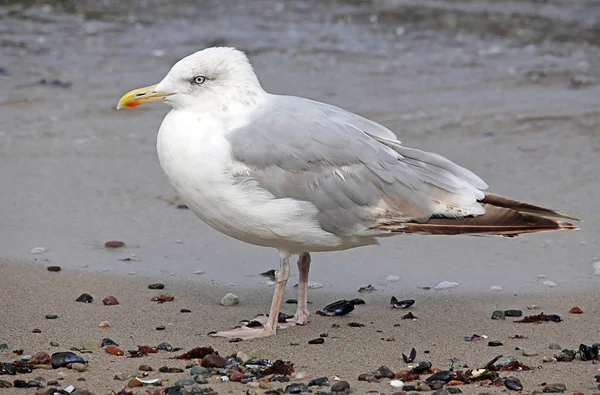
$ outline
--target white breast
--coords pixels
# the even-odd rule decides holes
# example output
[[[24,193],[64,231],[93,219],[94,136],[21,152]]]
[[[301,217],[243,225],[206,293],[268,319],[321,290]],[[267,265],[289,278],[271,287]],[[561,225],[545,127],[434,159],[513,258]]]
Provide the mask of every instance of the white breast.
[[[209,225],[217,230],[230,236],[249,243],[283,249],[293,253],[307,251],[338,249],[342,241],[336,236],[322,230],[316,220],[316,209],[312,204],[291,199],[276,199],[266,191],[251,183],[235,183],[231,175],[235,168],[223,124],[215,117],[176,110],[172,110],[165,118],[158,134],[157,147],[160,163],[171,184],[193,212]]]

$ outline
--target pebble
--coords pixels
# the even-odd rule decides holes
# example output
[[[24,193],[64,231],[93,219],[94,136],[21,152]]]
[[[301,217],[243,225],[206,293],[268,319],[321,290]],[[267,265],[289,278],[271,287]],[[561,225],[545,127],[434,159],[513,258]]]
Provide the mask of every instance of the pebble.
[[[104,305],[110,306],[119,304],[118,300],[113,296],[107,296],[102,300]]]
[[[375,382],[377,382],[377,379],[376,379],[374,374],[370,373],[363,373],[358,376],[358,381]]]
[[[176,386],[184,387],[185,386],[192,385],[196,383],[194,377],[189,376],[175,381],[174,384]]]
[[[238,296],[237,296],[232,293],[227,293],[221,300],[220,304],[224,306],[234,306],[240,303]]]
[[[391,386],[395,387],[400,388],[404,386],[404,383],[400,380],[391,380],[390,383]]]
[[[154,290],[164,289],[164,284],[160,283],[156,283],[148,285],[148,288]]]
[[[574,306],[576,307],[571,308],[569,312],[569,313],[574,314],[582,314],[583,312],[580,307]]]
[[[161,324],[160,324],[156,326],[156,330],[164,330],[166,328],[165,325]]]
[[[501,346],[504,344],[501,341],[497,340],[493,340],[488,342],[488,346],[493,347]]]
[[[350,386],[348,382],[346,381],[338,381],[331,386],[331,391],[334,392],[345,392],[350,389]]]
[[[53,266],[48,266],[47,269],[49,272],[59,272],[61,271],[61,267],[56,265],[51,265]]]
[[[388,368],[388,367],[384,365],[380,367],[374,372],[375,377],[378,378],[387,378],[391,379],[395,378],[395,373]]]
[[[521,317],[522,315],[522,311],[520,310],[505,310],[504,313],[506,317]]]
[[[87,303],[92,303],[93,299],[93,298],[90,294],[84,293],[83,293],[74,301],[78,302]]]
[[[566,385],[563,383],[555,383],[551,384],[546,384],[543,389],[543,392],[548,393],[561,393],[565,391],[566,391]]]
[[[439,290],[448,289],[454,288],[459,286],[459,283],[455,282],[447,281],[440,281],[434,288],[435,290]]]
[[[501,320],[505,319],[505,315],[504,311],[500,310],[495,310],[497,311],[493,311],[491,318],[493,320]]]
[[[561,350],[562,348],[560,344],[556,343],[552,343],[549,345],[549,349],[556,350]]]
[[[504,367],[515,361],[519,362],[519,360],[517,357],[513,356],[508,356],[498,359],[493,365],[494,367],[499,368]]]
[[[110,249],[112,249],[121,248],[125,246],[125,243],[122,241],[115,240],[111,240],[104,243],[104,247]]]
[[[204,367],[198,365],[194,365],[190,370],[190,375],[194,376],[199,375],[209,375],[210,373],[210,371]]]
[[[235,382],[242,382],[240,381],[244,378],[244,374],[240,372],[236,371],[235,371],[231,374],[230,379],[230,381]]]
[[[115,341],[110,338],[106,337],[105,339],[104,337],[101,343],[101,347],[104,347],[110,345],[118,346],[118,345]]]
[[[191,310],[186,308],[183,308],[179,311],[182,313],[191,313]]]
[[[320,338],[313,339],[308,341],[308,344],[323,344],[325,341],[325,339],[320,337]]]
[[[102,328],[106,328],[110,327],[110,325],[108,321],[101,321],[103,322],[99,323],[99,327]]]
[[[328,386],[329,384],[328,378],[326,377],[318,377],[320,378],[316,378],[309,381],[308,385],[309,387],[314,386]]]
[[[145,365],[140,365],[138,369],[141,371],[143,371],[147,372],[155,370],[150,366],[148,365],[143,364]]]
[[[44,247],[35,247],[30,250],[30,254],[40,254],[45,252],[49,250],[48,249]]]
[[[71,364],[71,369],[72,369],[79,372],[83,372],[87,370],[87,366],[85,364],[79,363],[75,363]]]
[[[202,357],[201,366],[207,368],[223,368],[225,365],[225,359],[220,356],[212,354],[208,354],[203,359]]]
[[[45,318],[50,320],[55,319],[59,318],[58,317],[57,315],[53,314],[47,314],[46,316],[45,314]]]
[[[4,343],[0,344],[0,349],[7,349],[9,348],[7,343]]]
[[[86,350],[96,350],[101,348],[101,344],[96,341],[88,341],[83,344],[83,349]]]
[[[130,379],[133,375],[130,373],[124,372],[122,373],[117,373],[114,377],[115,381],[116,380],[124,381]]]
[[[13,386],[11,382],[6,380],[0,380],[0,388],[11,388]]]
[[[166,342],[161,342],[163,343],[158,344],[157,349],[160,350],[166,351],[170,352],[173,351],[173,347],[170,343]]]
[[[122,356],[124,355],[124,351],[118,347],[114,345],[110,344],[105,347],[105,351],[110,354],[118,356]]]
[[[126,387],[131,388],[141,387],[144,385],[141,381],[134,377],[134,378],[129,381],[126,386]]]
[[[521,351],[524,356],[537,356],[538,354],[534,349],[526,347],[522,347],[524,348],[521,348]]]
[[[236,355],[237,358],[241,359],[243,364],[245,364],[253,358],[248,354],[242,351],[239,351]]]
[[[308,391],[308,387],[306,384],[300,383],[293,383],[285,387],[284,393],[297,394],[299,394],[303,392]]]

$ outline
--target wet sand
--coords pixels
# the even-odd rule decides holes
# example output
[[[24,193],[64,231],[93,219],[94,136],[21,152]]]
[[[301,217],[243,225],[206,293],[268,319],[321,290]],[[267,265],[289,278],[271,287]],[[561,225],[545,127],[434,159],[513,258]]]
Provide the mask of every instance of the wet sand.
[[[387,378],[373,384],[357,380],[359,374],[371,372],[386,364],[394,373],[407,368],[400,355],[416,348],[417,362],[428,360],[437,368],[449,369],[451,358],[456,358],[455,368],[480,368],[497,355],[516,355],[534,370],[521,372],[501,372],[502,377],[511,375],[520,379],[527,394],[542,389],[541,383],[565,383],[568,393],[598,393],[593,375],[599,374],[598,365],[577,359],[572,362],[542,363],[543,356],[551,356],[558,351],[548,349],[549,343],[559,343],[563,348],[577,349],[580,343],[590,344],[600,340],[597,322],[599,290],[562,293],[553,289],[541,294],[501,294],[487,295],[449,291],[427,291],[396,294],[398,298],[412,298],[417,301],[409,310],[389,309],[389,296],[378,291],[360,294],[353,289],[340,294],[311,289],[309,296],[312,313],[334,300],[360,297],[366,302],[344,317],[325,317],[312,314],[310,325],[280,330],[276,337],[236,343],[207,337],[209,331],[232,327],[242,320],[267,311],[272,289],[234,288],[155,278],[137,278],[83,273],[72,268],[51,274],[42,265],[0,261],[0,296],[3,302],[0,342],[8,342],[9,350],[0,350],[0,361],[11,361],[16,358],[12,350],[23,349],[25,355],[43,351],[50,353],[83,346],[83,342],[110,337],[126,350],[142,345],[154,346],[165,341],[183,350],[174,354],[164,351],[141,358],[116,357],[99,350],[83,355],[89,362],[87,371],[80,373],[64,368],[49,371],[41,370],[26,375],[0,376],[0,379],[59,380],[62,389],[71,384],[99,395],[119,390],[128,383],[112,379],[117,373],[138,372],[139,365],[148,364],[155,369],[147,378],[168,378],[170,384],[190,373],[160,373],[155,370],[162,366],[184,368],[189,362],[170,358],[194,347],[211,346],[222,355],[264,349],[271,358],[292,361],[296,371],[307,373],[306,384],[310,378],[327,376],[332,383],[334,375],[348,382],[358,395],[373,391],[390,394],[394,392]],[[559,314],[565,321],[536,324],[515,323],[509,318],[503,321],[490,320],[492,311],[498,309],[522,309],[526,315],[541,312]],[[244,393],[248,386],[240,383],[220,383],[218,377],[210,377],[207,385],[222,393]],[[482,387],[472,384],[459,387],[468,394],[501,392],[503,387]],[[219,300],[226,292],[235,292],[242,302],[234,307],[219,306]],[[149,300],[160,293],[173,294],[176,300],[159,305]],[[85,291],[95,298],[91,304],[78,303],[74,300]],[[538,352],[539,356],[523,357],[516,347],[530,347]],[[120,300],[117,306],[104,306],[101,301],[108,294]],[[474,334],[487,335],[490,339],[467,342],[462,338]],[[310,346],[307,342],[327,332],[324,344]],[[148,284],[163,281],[167,287],[160,291],[147,289]],[[486,343],[493,338],[502,341],[504,346],[490,348]],[[24,394],[24,389],[2,389],[3,394]],[[580,315],[568,314],[575,304],[585,312]],[[400,319],[409,311],[416,315],[416,320]],[[283,305],[286,313],[293,313],[295,305]],[[294,290],[288,286],[286,297],[295,298]],[[365,327],[348,327],[349,322],[361,322]],[[55,320],[44,319],[46,313],[59,315]],[[98,328],[101,321],[109,321],[110,328]],[[540,310],[527,310],[527,305],[540,305]],[[526,335],[527,339],[510,339],[516,335]],[[290,383],[272,383],[276,389]],[[167,328],[161,331],[154,329],[160,323]],[[182,308],[191,309],[191,313],[179,313]],[[51,347],[49,342],[57,342],[59,346]],[[42,333],[30,333],[37,327]]]

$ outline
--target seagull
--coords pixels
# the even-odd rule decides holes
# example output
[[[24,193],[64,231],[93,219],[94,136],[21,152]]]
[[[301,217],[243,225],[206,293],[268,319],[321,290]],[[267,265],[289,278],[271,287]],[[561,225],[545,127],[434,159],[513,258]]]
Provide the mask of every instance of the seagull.
[[[404,234],[461,235],[497,235],[511,237],[521,234],[557,230],[575,230],[579,228],[568,221],[579,219],[556,211],[485,192],[489,186],[474,173],[437,154],[403,146],[391,130],[373,121],[331,105],[299,97],[270,94],[264,91],[247,57],[242,51],[228,47],[212,47],[197,52],[178,61],[158,84],[130,91],[119,100],[117,108],[130,108],[150,102],[164,102],[172,107],[160,126],[157,138],[158,157],[164,173],[181,198],[197,216],[214,229],[243,242],[278,249],[281,266],[275,275],[275,289],[269,313],[262,327],[242,327],[213,335],[233,339],[249,339],[275,335],[278,327],[307,324],[310,318],[307,303],[308,279],[312,252],[336,251],[378,244],[378,239]],[[299,274],[297,311],[289,323],[279,323],[279,313],[285,287],[290,275],[290,258],[299,255],[297,263]]]

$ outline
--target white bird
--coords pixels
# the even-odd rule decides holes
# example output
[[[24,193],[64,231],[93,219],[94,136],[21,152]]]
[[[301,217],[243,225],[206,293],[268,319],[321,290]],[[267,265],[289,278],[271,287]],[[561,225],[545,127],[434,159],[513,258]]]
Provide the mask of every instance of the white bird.
[[[297,311],[292,323],[303,325],[308,323],[307,292],[311,252],[340,250],[376,244],[378,238],[407,233],[440,234],[513,235],[561,229],[574,230],[576,226],[563,220],[576,218],[548,209],[483,192],[488,186],[475,174],[439,155],[403,146],[392,131],[372,121],[334,106],[298,97],[275,95],[264,92],[245,54],[233,48],[218,47],[205,49],[179,60],[159,84],[127,92],[119,101],[118,108],[133,107],[143,103],[161,101],[173,107],[163,120],[157,139],[158,156],[163,170],[175,190],[194,213],[214,229],[244,242],[279,249],[280,268],[276,273],[276,285],[267,323],[262,327],[219,332],[216,336],[247,339],[275,335],[284,289],[290,274],[289,262],[291,255],[298,254],[299,284]]]

